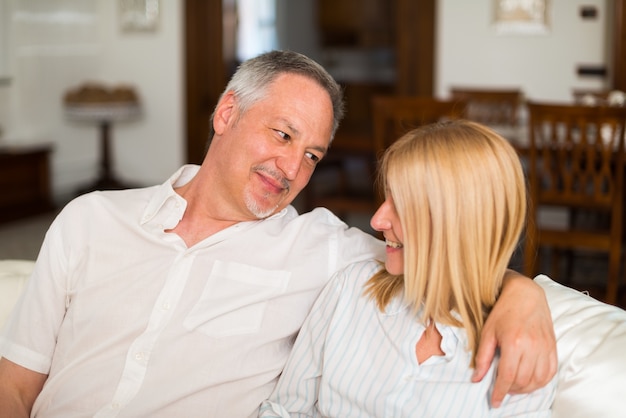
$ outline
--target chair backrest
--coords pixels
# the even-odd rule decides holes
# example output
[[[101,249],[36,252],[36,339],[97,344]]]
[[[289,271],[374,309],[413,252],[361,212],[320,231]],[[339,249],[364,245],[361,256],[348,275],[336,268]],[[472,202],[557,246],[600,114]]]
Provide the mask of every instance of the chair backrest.
[[[621,207],[624,158],[624,126],[626,122],[626,109],[622,108],[536,103],[528,103],[530,129],[529,158],[530,170],[529,174],[531,198],[536,204],[545,204],[566,205],[570,207],[614,209],[614,205]]]
[[[446,120],[462,118],[465,106],[463,102],[448,100],[441,100],[433,97],[423,96],[376,96],[372,99],[374,152],[376,159],[380,158],[385,150],[389,146],[396,140],[409,131],[420,126]],[[377,205],[382,202],[382,193],[376,189],[375,196]]]
[[[575,89],[571,91],[576,104],[590,106],[613,106],[622,107],[626,106],[626,93],[618,90],[599,90]]]
[[[380,156],[385,149],[401,136],[411,130],[420,126],[444,120],[462,118],[465,103],[449,100],[441,100],[433,97],[405,96],[376,96],[372,99],[373,115],[374,148],[376,157]]]
[[[493,127],[497,126],[506,127],[517,127],[519,123],[520,108],[523,103],[523,95],[521,89],[484,89],[472,88],[452,87],[451,92],[453,100],[460,100],[465,102],[467,106],[463,117]]]
[[[606,104],[610,90],[601,90],[579,89],[572,89],[572,95],[575,103],[581,105],[606,105]]]

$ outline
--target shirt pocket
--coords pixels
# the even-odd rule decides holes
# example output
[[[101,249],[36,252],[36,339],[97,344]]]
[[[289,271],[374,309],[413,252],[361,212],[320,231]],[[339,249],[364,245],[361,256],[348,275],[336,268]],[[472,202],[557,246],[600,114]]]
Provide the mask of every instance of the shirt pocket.
[[[269,270],[238,263],[219,261],[214,262],[213,268],[199,300],[185,319],[183,325],[189,330],[201,332],[211,337],[217,338],[254,333],[259,331],[262,323],[265,310],[267,305],[271,299],[285,293],[292,273],[282,270]]]

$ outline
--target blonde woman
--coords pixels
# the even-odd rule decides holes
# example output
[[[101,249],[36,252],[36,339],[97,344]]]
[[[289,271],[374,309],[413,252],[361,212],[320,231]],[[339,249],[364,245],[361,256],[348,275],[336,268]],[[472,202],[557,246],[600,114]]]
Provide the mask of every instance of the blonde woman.
[[[382,159],[380,174],[385,190],[385,200],[371,220],[372,227],[383,234],[387,244],[384,268],[376,261],[353,264],[336,275],[321,295],[301,330],[290,358],[274,392],[261,408],[260,417],[286,417],[299,413],[309,416],[340,417],[491,417],[500,416],[549,417],[557,380],[529,394],[507,395],[501,405],[493,405],[490,400],[498,359],[494,361],[487,377],[477,383],[472,382],[473,367],[481,329],[500,292],[503,276],[523,228],[526,206],[525,180],[519,158],[507,141],[490,129],[470,121],[455,121],[420,128],[407,133],[389,148]]]

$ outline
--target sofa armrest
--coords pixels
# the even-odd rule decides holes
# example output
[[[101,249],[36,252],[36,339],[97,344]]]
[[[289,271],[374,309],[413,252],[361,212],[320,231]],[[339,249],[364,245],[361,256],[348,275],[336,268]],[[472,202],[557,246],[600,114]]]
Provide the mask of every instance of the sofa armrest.
[[[35,262],[28,260],[0,260],[0,329],[2,329],[21,293],[25,285],[33,270]]]
[[[545,291],[551,311],[555,330],[559,363],[557,392],[553,408],[553,417],[581,418],[596,417],[623,417],[626,411],[626,311],[614,306],[603,303],[585,294],[557,283],[545,276],[541,275],[534,279]]]

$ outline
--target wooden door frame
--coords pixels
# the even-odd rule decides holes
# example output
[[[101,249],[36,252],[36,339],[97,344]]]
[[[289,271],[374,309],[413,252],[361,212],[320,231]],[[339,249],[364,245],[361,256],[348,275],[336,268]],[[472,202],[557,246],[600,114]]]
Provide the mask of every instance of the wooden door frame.
[[[434,81],[436,34],[436,0],[395,0],[395,16],[394,14],[396,32],[395,36],[396,40],[395,52],[396,56],[396,79],[395,90],[398,95],[432,96],[434,92]]]
[[[225,86],[226,81],[226,70],[223,57],[222,36],[223,29],[222,22],[222,0],[184,0],[184,67],[185,81],[186,159],[188,163],[200,164],[204,158],[208,141],[209,129],[208,119],[212,112]]]
[[[610,88],[619,90],[626,91],[626,0],[613,0],[613,44],[612,59],[609,61],[612,67],[610,70],[611,77],[610,84]]]

